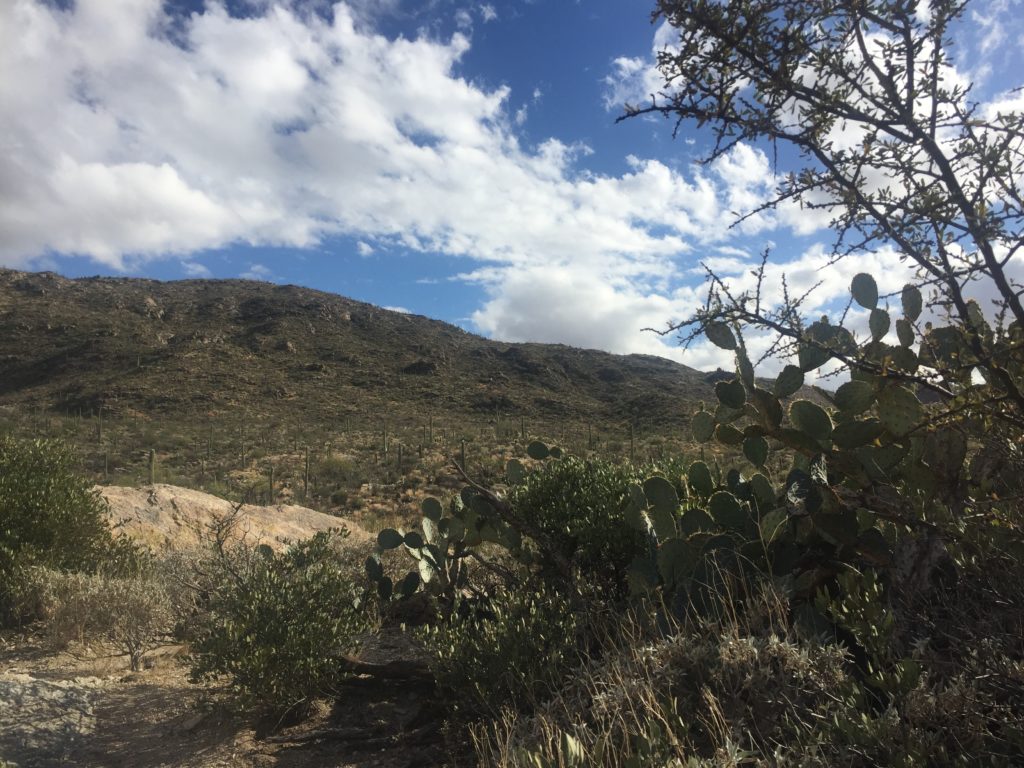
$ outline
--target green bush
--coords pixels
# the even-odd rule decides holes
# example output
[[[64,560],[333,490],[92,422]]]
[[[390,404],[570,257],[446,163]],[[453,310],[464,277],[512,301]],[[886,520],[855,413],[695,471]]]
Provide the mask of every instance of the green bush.
[[[137,560],[137,550],[127,539],[113,539],[107,520],[105,505],[99,495],[90,489],[89,483],[74,472],[75,458],[70,449],[59,441],[41,440],[27,441],[4,436],[0,438],[0,620],[6,622],[32,619],[31,615],[13,615],[12,594],[34,565],[65,571],[93,571],[100,565],[119,570],[131,570]]]
[[[330,693],[342,675],[335,655],[352,647],[356,634],[364,628],[364,620],[354,607],[355,592],[350,573],[334,545],[348,533],[344,530],[318,534],[278,555],[265,545],[253,546],[240,544],[230,549],[219,543],[212,561],[214,584],[204,613],[197,625],[192,650],[192,674],[194,681],[228,675],[232,690],[247,703],[278,714],[299,711],[319,695]]]
[[[642,534],[624,524],[623,510],[627,506],[629,487],[635,479],[631,468],[604,461],[568,457],[555,461],[549,461],[539,470],[530,474],[510,493],[510,501],[516,515],[541,530],[562,553],[579,567],[583,573],[607,583],[622,584],[627,567],[644,546]]]
[[[580,664],[582,657],[583,623],[564,595],[541,588],[524,588],[502,593],[484,605],[476,604],[474,613],[464,616],[454,615],[450,621],[424,631],[432,667],[439,686],[456,708],[466,714],[497,714],[505,705],[528,711],[545,700],[562,685],[568,673]]]

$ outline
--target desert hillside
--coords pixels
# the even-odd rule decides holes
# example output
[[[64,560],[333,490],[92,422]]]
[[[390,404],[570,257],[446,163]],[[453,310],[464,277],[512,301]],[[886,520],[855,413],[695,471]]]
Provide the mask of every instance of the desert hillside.
[[[212,418],[242,414],[254,420],[287,419],[290,423],[367,422],[381,418],[460,417],[466,419],[500,415],[563,421],[683,423],[693,403],[715,397],[703,373],[665,359],[639,355],[617,355],[559,345],[502,343],[485,339],[443,322],[391,311],[329,293],[293,286],[238,280],[190,280],[170,282],[122,278],[69,279],[52,273],[32,273],[0,269],[0,404],[87,415],[103,411],[111,416]]]

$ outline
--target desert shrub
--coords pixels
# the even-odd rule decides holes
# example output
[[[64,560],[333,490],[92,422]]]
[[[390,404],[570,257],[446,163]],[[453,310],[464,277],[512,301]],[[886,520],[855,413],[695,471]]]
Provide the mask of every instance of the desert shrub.
[[[561,686],[569,672],[582,662],[584,622],[565,595],[553,590],[525,588],[503,592],[484,603],[474,603],[472,610],[454,614],[448,622],[425,630],[423,634],[438,685],[456,710],[467,716],[498,713],[503,706],[512,706],[528,711],[547,699]]]
[[[528,475],[523,482],[513,488],[509,500],[516,515],[541,531],[549,541],[586,574],[614,584],[622,583],[627,566],[643,547],[643,537],[637,530],[625,526],[622,513],[628,501],[630,484],[635,481],[631,468],[599,460],[583,460],[573,456],[557,460],[549,460],[539,470]]]
[[[48,637],[56,647],[63,648],[74,642],[85,645],[108,642],[128,655],[131,670],[139,670],[144,653],[159,645],[171,627],[173,616],[171,597],[164,583],[145,573],[130,575],[112,575],[105,573],[69,573],[36,566],[21,583],[20,601],[31,601],[23,610],[32,610],[42,617]]]
[[[278,555],[265,545],[253,546],[244,544],[228,547],[219,540],[209,564],[213,585],[198,622],[192,647],[192,677],[198,680],[227,676],[231,689],[247,703],[262,709],[280,713],[299,711],[319,695],[331,692],[342,674],[335,655],[353,646],[356,634],[364,628],[364,620],[353,604],[357,596],[349,570],[334,546],[348,533],[343,530],[318,534]]]
[[[2,436],[0,440],[0,622],[18,622],[34,618],[31,612],[13,610],[14,592],[30,587],[22,582],[28,578],[32,567],[41,566],[64,571],[93,571],[101,564],[108,569],[127,572],[136,568],[140,552],[126,539],[113,539],[107,522],[104,502],[90,487],[89,483],[74,472],[75,459],[69,448],[59,441],[40,440],[28,441]],[[21,600],[23,610],[28,604]]]

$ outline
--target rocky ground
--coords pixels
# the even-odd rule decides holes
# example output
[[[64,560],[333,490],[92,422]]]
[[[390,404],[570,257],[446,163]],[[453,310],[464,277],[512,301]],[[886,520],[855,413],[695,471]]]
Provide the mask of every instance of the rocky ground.
[[[52,651],[43,636],[24,631],[0,634],[0,768],[48,768],[55,765],[70,768],[154,768],[177,765],[186,768],[323,766],[385,768],[440,764],[440,718],[429,685],[385,683],[359,676],[333,701],[320,702],[311,717],[296,725],[261,722],[235,711],[220,689],[190,683],[182,645],[165,646],[148,654],[140,671],[130,672],[127,658],[92,648],[87,652]],[[232,507],[227,502],[193,491],[163,485],[140,489],[102,488],[111,506],[111,517],[122,532],[159,549],[184,549],[197,544],[196,531]],[[338,519],[298,507],[244,508],[242,512],[245,534],[277,547],[337,524]],[[402,634],[384,632],[365,638],[359,658],[368,663],[381,663],[415,654]],[[357,529],[349,539],[353,546],[367,546],[371,536]]]

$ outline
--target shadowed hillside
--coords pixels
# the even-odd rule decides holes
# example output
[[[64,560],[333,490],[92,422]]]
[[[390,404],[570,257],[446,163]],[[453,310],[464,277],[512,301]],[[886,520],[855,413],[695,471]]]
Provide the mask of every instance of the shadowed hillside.
[[[0,270],[0,405],[44,407],[69,412],[178,416],[186,414],[213,416],[242,411],[255,418],[283,419],[305,423],[344,418],[502,415],[615,423],[639,419],[656,426],[682,425],[697,400],[715,400],[703,373],[661,358],[636,355],[623,356],[559,345],[501,343],[475,336],[447,323],[394,312],[321,291],[242,280],[195,280],[171,282],[114,278],[67,279],[55,274]]]

